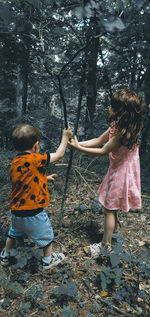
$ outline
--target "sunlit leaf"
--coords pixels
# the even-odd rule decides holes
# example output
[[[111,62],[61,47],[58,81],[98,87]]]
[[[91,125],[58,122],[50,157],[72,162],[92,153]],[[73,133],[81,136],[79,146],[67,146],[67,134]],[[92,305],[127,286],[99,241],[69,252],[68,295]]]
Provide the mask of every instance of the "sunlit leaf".
[[[106,291],[101,291],[100,294],[101,297],[104,297],[108,295],[108,292]]]

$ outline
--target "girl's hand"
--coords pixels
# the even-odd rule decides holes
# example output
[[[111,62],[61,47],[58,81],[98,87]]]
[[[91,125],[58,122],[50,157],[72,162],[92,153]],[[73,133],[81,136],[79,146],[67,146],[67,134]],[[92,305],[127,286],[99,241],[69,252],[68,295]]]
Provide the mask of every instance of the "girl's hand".
[[[68,141],[68,148],[71,149],[78,149],[79,148],[79,144],[78,140],[76,136],[74,136],[74,138]]]
[[[58,174],[52,174],[47,176],[47,180],[54,181],[56,181],[57,177],[58,179]]]

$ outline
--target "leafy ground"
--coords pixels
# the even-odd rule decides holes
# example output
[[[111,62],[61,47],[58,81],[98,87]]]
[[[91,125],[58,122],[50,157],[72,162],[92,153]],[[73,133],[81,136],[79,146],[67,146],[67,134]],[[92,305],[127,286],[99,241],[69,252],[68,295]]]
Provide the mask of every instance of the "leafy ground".
[[[89,258],[83,251],[84,246],[100,241],[102,237],[103,221],[102,209],[97,202],[96,193],[100,183],[107,170],[108,161],[102,158],[100,163],[94,159],[86,161],[86,158],[75,158],[69,180],[67,193],[63,213],[61,212],[62,192],[66,171],[66,162],[58,164],[49,172],[57,171],[61,176],[55,184],[49,184],[51,195],[51,204],[47,211],[51,219],[55,234],[54,251],[61,251],[65,253],[65,259],[63,263],[53,269],[43,272],[39,271],[40,255],[41,251],[33,245],[31,241],[25,240],[23,247],[21,243],[17,251],[13,249],[11,261],[13,265],[8,268],[0,267],[0,316],[24,317],[33,316],[71,317],[122,316],[150,316],[150,238],[149,231],[150,221],[149,217],[150,209],[149,177],[150,161],[150,153],[141,156],[141,173],[143,208],[141,212],[131,211],[126,214],[119,212],[119,218],[121,226],[113,236],[113,252],[110,256],[104,249],[103,254],[96,260]],[[1,180],[0,219],[0,249],[4,247],[6,235],[9,227],[9,206],[10,184],[8,176],[10,161],[9,158],[3,165],[0,172]]]

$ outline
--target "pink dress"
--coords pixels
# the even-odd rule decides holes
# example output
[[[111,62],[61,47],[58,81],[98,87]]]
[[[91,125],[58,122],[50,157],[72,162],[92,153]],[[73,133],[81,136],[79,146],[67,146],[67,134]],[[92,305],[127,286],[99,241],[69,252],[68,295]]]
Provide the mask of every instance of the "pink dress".
[[[121,210],[126,212],[130,209],[142,209],[141,196],[140,173],[139,150],[138,146],[135,146],[133,150],[129,149],[125,146],[121,146],[120,148],[116,150],[109,153],[109,157],[110,163],[109,168],[106,175],[103,180],[98,191],[100,203],[107,209],[112,210]],[[114,132],[114,125],[110,129],[109,139],[111,138]]]

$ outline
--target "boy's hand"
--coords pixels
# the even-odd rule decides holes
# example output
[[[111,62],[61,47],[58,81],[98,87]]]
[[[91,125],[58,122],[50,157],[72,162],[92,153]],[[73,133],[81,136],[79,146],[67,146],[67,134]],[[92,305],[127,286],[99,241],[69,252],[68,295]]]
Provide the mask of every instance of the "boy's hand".
[[[52,174],[47,176],[47,180],[54,181],[58,178],[58,174]]]
[[[72,136],[72,131],[70,127],[67,128],[69,129],[64,129],[63,132],[63,136],[68,138],[69,140]]]
[[[78,140],[76,136],[74,136],[74,138],[68,141],[68,148],[71,149],[78,149],[79,148],[79,144]]]

